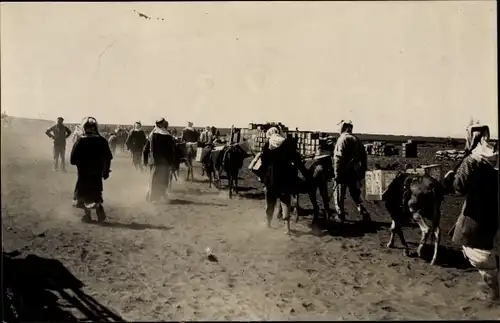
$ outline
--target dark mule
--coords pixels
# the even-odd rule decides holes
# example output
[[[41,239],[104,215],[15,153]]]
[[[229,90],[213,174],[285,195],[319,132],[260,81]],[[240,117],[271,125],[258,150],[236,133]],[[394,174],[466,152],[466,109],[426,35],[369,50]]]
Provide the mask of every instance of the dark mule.
[[[233,192],[238,193],[238,178],[239,172],[243,166],[243,163],[246,158],[254,155],[250,149],[246,140],[245,142],[229,145],[222,148],[218,147],[213,148],[203,160],[203,164],[209,179],[209,187],[212,187],[212,183],[214,183],[216,187],[221,188],[221,177],[222,173],[226,173],[228,181],[229,193],[229,197],[232,198]]]
[[[330,198],[328,194],[328,181],[333,178],[332,158],[329,155],[322,158],[306,161],[305,165],[307,170],[310,174],[312,179],[312,183],[307,183],[304,179],[297,174],[297,183],[296,192],[293,196],[294,204],[292,207],[291,212],[296,212],[296,223],[299,219],[299,212],[300,204],[299,202],[300,194],[306,194],[309,196],[313,209],[313,222],[319,217],[319,208],[316,194],[318,189],[323,203],[323,208],[329,221],[333,215],[329,206],[330,202]],[[281,205],[280,207],[280,213],[281,211]]]
[[[391,217],[392,221],[390,238],[387,247],[391,248],[394,246],[395,234],[399,236],[404,247],[404,254],[409,256],[409,248],[403,236],[402,225],[408,222],[412,219],[419,225],[422,234],[417,251],[418,256],[421,257],[422,249],[430,235],[434,235],[434,253],[431,262],[431,266],[435,263],[441,236],[440,225],[441,213],[440,208],[446,194],[444,186],[436,179],[428,175],[420,175],[404,173],[400,173],[389,185],[382,198],[385,203],[385,206]]]
[[[170,184],[173,179],[177,180],[177,174],[179,174],[180,165],[183,163],[185,164],[187,168],[186,181],[189,181],[189,179],[194,180],[193,169],[193,161],[195,157],[196,151],[196,146],[192,144],[188,144],[180,140],[176,140],[174,164],[172,167],[170,174]]]

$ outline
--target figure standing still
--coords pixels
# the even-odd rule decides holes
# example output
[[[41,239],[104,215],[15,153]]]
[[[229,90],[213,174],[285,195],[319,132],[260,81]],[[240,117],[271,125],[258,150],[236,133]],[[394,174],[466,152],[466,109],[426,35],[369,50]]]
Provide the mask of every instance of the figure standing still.
[[[169,185],[170,175],[170,171],[175,161],[175,141],[173,136],[168,131],[168,122],[163,118],[156,122],[154,129],[151,132],[144,148],[143,152],[144,164],[149,167],[150,175],[149,189],[147,195],[147,200],[151,202],[156,202],[167,198],[167,192]]]
[[[348,189],[351,196],[355,203],[358,210],[363,217],[363,220],[368,222],[372,219],[362,203],[361,194],[362,183],[365,177],[365,173],[367,169],[367,155],[364,146],[359,138],[352,134],[353,126],[352,122],[342,120],[340,124],[340,135],[336,143],[334,150],[334,171],[335,181],[334,194],[335,206],[338,216],[341,221],[345,220],[345,215],[344,202],[347,190]]]
[[[131,152],[133,164],[136,169],[142,171],[143,169],[141,161],[142,157],[142,153],[145,145],[147,141],[147,138],[145,133],[140,122],[135,122],[133,130],[129,134],[127,138],[126,143],[127,149]]]
[[[57,117],[57,124],[47,129],[45,133],[49,138],[53,139],[53,170],[58,172],[59,168],[59,158],[60,160],[61,169],[64,173],[66,171],[65,164],[66,140],[71,134],[71,130],[63,124],[64,120],[62,117]]]
[[[99,221],[104,221],[106,217],[102,204],[103,200],[102,194],[103,190],[103,179],[105,180],[109,177],[112,155],[107,142],[98,132],[98,125],[96,119],[92,117],[88,117],[82,126],[84,133],[77,140],[73,146],[70,159],[71,164],[77,167],[78,176],[74,194],[74,198],[73,207],[84,209],[83,221],[90,221],[91,209],[95,208]]]

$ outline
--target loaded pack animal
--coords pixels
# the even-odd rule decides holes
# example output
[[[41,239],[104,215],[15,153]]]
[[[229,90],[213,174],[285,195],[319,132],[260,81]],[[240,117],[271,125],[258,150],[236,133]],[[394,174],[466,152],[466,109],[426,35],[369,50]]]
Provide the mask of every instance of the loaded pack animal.
[[[187,168],[186,181],[194,180],[193,169],[193,161],[196,155],[196,143],[187,143],[177,137],[176,141],[175,156],[175,161],[170,174],[171,178],[170,179],[170,184],[173,178],[177,179],[177,175],[179,171],[181,163],[184,163]]]
[[[212,146],[210,151],[204,157],[202,161],[203,166],[207,174],[209,181],[209,187],[211,188],[213,183],[217,188],[221,188],[221,175],[225,173],[228,180],[229,198],[232,198],[233,192],[238,195],[238,176],[244,161],[247,157],[254,156],[253,152],[250,148],[249,142],[245,139],[243,142],[217,147]]]
[[[300,194],[308,194],[313,206],[313,221],[317,220],[319,213],[319,209],[316,197],[316,193],[319,189],[320,196],[322,197],[323,207],[327,217],[327,220],[331,220],[333,215],[330,209],[329,205],[331,197],[328,193],[328,182],[333,179],[334,175],[333,166],[333,161],[332,157],[335,144],[335,139],[332,137],[321,138],[319,147],[322,154],[321,156],[305,157],[305,163],[306,169],[312,174],[312,182],[308,186],[300,176],[297,194],[293,196],[294,204],[292,207],[292,211],[296,212],[296,223],[299,219],[300,199]],[[297,145],[298,138],[294,138],[295,145]]]
[[[323,147],[324,154],[319,156],[309,157],[303,157],[307,171],[310,172],[312,182],[308,183],[306,181],[301,175],[299,171],[297,171],[297,177],[295,181],[295,191],[292,195],[292,204],[291,213],[296,215],[295,222],[297,223],[299,219],[300,201],[300,194],[307,194],[313,207],[313,222],[317,220],[320,213],[320,209],[317,202],[316,194],[318,190],[322,199],[324,210],[326,214],[327,220],[331,219],[333,215],[329,206],[330,198],[328,194],[328,183],[333,177],[333,164],[331,155],[329,151],[328,147]],[[252,162],[249,167],[256,175],[260,177],[258,166],[255,166],[260,156],[259,154]],[[282,211],[281,204],[278,202],[278,212],[282,217]],[[297,138],[292,138],[292,142],[297,146]]]
[[[422,257],[422,250],[430,235],[434,237],[434,253],[431,261],[431,265],[435,264],[437,257],[441,236],[440,222],[441,216],[441,205],[447,192],[441,182],[429,175],[411,174],[401,171],[389,185],[381,198],[385,202],[385,206],[390,215],[392,222],[390,229],[391,233],[387,248],[394,248],[395,236],[397,234],[403,244],[405,257],[410,255],[409,248],[403,235],[402,226],[413,219],[418,225],[421,231],[421,237],[417,251],[418,256]],[[411,168],[410,164],[406,168]]]
[[[332,157],[328,155],[324,155],[319,158],[306,159],[305,164],[307,171],[311,173],[312,183],[306,183],[305,179],[297,173],[298,178],[297,181],[298,183],[296,192],[293,196],[294,203],[292,205],[292,213],[295,212],[296,216],[295,222],[297,223],[299,219],[300,199],[300,194],[306,194],[309,196],[313,209],[313,222],[319,218],[320,210],[317,201],[316,192],[319,191],[323,204],[323,208],[326,214],[326,219],[330,220],[333,215],[329,206],[330,202],[330,197],[328,193],[328,183],[333,177]]]

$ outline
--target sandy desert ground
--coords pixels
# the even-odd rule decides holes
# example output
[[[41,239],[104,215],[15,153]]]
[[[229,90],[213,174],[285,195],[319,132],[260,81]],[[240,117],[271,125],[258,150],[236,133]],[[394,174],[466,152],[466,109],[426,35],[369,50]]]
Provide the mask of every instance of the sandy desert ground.
[[[95,321],[142,320],[261,320],[434,319],[500,319],[500,308],[480,302],[476,297],[479,274],[467,265],[457,247],[452,245],[448,236],[444,237],[437,264],[434,268],[428,264],[432,248],[429,244],[425,259],[403,257],[402,249],[386,249],[390,220],[382,205],[367,204],[376,223],[370,228],[356,223],[360,219],[349,200],[347,206],[352,221],[341,230],[335,226],[320,232],[312,232],[309,217],[300,218],[292,236],[285,236],[281,222],[275,220],[273,230],[265,226],[262,187],[245,168],[242,172],[244,190],[239,197],[229,201],[226,191],[211,190],[201,177],[199,168],[195,169],[196,183],[175,182],[169,205],[152,206],[145,202],[147,174],[134,171],[129,157],[123,153],[113,161],[111,177],[105,182],[105,206],[108,216],[106,224],[81,223],[81,211],[70,207],[76,176],[75,167],[69,167],[68,173],[53,172],[51,168],[51,142],[43,135],[43,129],[16,127],[2,128],[1,179],[3,249],[8,252],[17,250],[22,253],[14,271],[20,283],[29,293],[24,302],[34,320],[91,320]],[[442,209],[442,229],[447,233],[460,210],[461,198],[447,197]],[[404,228],[407,239],[415,249],[419,236],[419,228]],[[430,164],[430,153],[423,153],[424,157],[411,163]],[[209,261],[204,251],[210,247],[218,261]]]

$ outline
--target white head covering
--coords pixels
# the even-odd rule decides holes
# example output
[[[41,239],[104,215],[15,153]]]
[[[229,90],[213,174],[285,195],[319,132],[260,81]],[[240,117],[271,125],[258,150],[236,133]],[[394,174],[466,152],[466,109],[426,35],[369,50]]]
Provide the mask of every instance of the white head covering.
[[[351,120],[341,120],[339,124],[338,124],[340,128],[339,129],[339,133],[343,133],[345,130],[344,128],[347,126],[353,127],[353,124]]]
[[[133,130],[140,130],[142,127],[141,123],[142,122],[138,121],[134,123]]]
[[[87,135],[91,134],[90,135],[94,134],[95,135],[99,135],[98,124],[97,120],[93,117],[89,116],[85,118],[84,118],[81,123],[81,128],[82,134]],[[93,129],[93,131],[91,132],[86,132],[86,129]]]
[[[472,151],[477,145],[480,142],[484,139],[488,140],[489,138],[489,128],[487,125],[475,124],[476,125],[471,125],[466,128],[466,147],[465,145],[466,150]]]
[[[285,140],[285,138],[279,133],[279,129],[275,127],[271,127],[266,133],[266,137],[268,138],[269,142],[269,148],[272,150],[277,148],[281,146]]]
[[[271,127],[271,128],[267,130],[266,134],[266,138],[271,138],[271,136],[275,134],[279,134],[279,129],[276,127]]]
[[[484,161],[488,163],[493,167],[497,167],[498,161],[498,152],[496,152],[493,146],[488,142],[490,134],[489,131],[489,127],[486,125],[480,125],[478,124],[467,127],[466,148],[468,150],[471,152],[471,156],[477,160]]]
[[[160,119],[155,121],[155,125],[153,129],[150,133],[148,138],[149,138],[150,141],[153,135],[153,134],[170,135],[170,134],[167,129],[168,125],[168,121],[167,121],[163,118]]]

